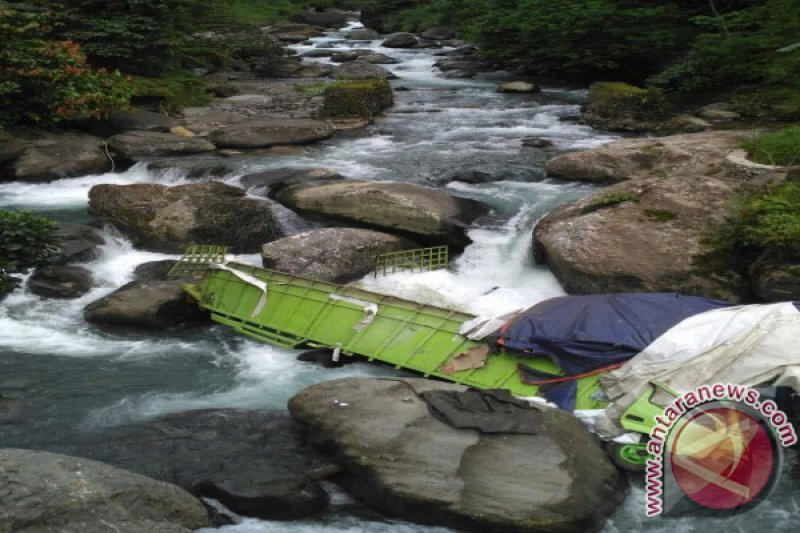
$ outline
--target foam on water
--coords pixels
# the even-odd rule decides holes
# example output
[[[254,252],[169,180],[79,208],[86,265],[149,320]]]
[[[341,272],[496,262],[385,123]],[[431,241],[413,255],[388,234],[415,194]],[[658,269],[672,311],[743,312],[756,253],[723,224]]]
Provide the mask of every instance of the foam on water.
[[[175,185],[186,183],[180,172],[166,172],[155,174],[148,170],[145,164],[138,164],[121,173],[110,173],[73,178],[61,179],[46,183],[8,182],[0,183],[0,206],[5,208],[34,209],[38,211],[61,210],[76,208],[84,208],[88,200],[88,192],[93,186],[101,184],[111,184],[122,185],[138,183],[162,183],[168,185]]]

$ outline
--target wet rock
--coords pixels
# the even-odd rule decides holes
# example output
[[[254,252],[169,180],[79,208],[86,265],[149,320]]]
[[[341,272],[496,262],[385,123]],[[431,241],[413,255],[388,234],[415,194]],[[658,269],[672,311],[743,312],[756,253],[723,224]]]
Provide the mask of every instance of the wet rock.
[[[363,41],[370,41],[379,39],[381,36],[378,32],[370,29],[363,29],[361,30],[357,30],[349,33],[345,36],[348,40]]]
[[[382,47],[391,48],[415,48],[419,44],[419,40],[414,34],[408,33],[396,33],[385,39],[381,44]]]
[[[708,121],[720,123],[721,122],[727,122],[739,120],[742,118],[740,114],[732,110],[730,104],[726,102],[719,102],[715,103],[709,104],[697,110],[697,116]]]
[[[395,64],[399,63],[399,61],[387,55],[380,53],[370,53],[360,57],[361,60],[373,64]]]
[[[397,78],[394,74],[381,67],[362,60],[355,60],[338,66],[333,69],[331,75],[334,79],[341,80],[366,80],[375,79],[384,80]]]
[[[268,33],[281,41],[292,43],[300,43],[314,37],[325,36],[323,29],[318,26],[306,24],[295,23],[293,24],[286,24],[273,27],[267,29]]]
[[[356,50],[348,50],[346,51],[337,51],[331,55],[331,60],[335,62],[340,63],[357,60],[361,55],[365,55]]]
[[[375,269],[375,258],[379,254],[418,247],[415,243],[401,237],[369,230],[352,228],[325,228],[306,232],[265,244],[262,250],[262,258],[264,267],[318,280],[336,283],[346,283],[361,278]]]
[[[474,220],[488,212],[488,207],[477,201],[450,196],[440,191],[412,184],[395,182],[376,182],[349,180],[310,182],[284,188],[277,193],[276,198],[288,206],[320,217],[336,219],[404,235],[418,242],[429,244],[449,244],[460,248],[470,243],[466,231]]]
[[[0,162],[0,181],[46,182],[64,178],[103,173],[111,169],[111,161],[103,148],[103,141],[97,137],[76,133],[63,133],[61,134],[46,134],[34,140],[22,141],[8,141],[0,144],[0,151],[7,163]]]
[[[61,265],[52,265],[38,268],[28,281],[28,290],[41,297],[67,299],[80,297],[91,289],[93,285],[92,273],[85,268],[81,267]]]
[[[612,464],[594,438],[577,419],[561,410],[539,407],[541,429],[536,435],[508,434],[486,434],[473,430],[456,429],[434,418],[418,394],[426,390],[465,390],[462,386],[420,379],[363,379],[351,378],[326,382],[305,389],[292,398],[289,407],[293,417],[305,424],[312,442],[330,453],[346,471],[336,480],[371,507],[385,513],[424,524],[438,525],[469,531],[557,532],[597,530],[625,497],[627,483]]]
[[[333,132],[332,127],[327,122],[309,119],[254,119],[230,125],[213,131],[211,135],[212,141],[222,148],[262,148],[280,145],[309,144],[329,138]]]
[[[174,119],[164,114],[140,109],[133,109],[135,110],[114,113],[108,119],[94,120],[88,121],[83,127],[92,134],[107,137],[134,130],[141,131],[169,132],[170,128],[177,126],[178,122]]]
[[[331,65],[316,62],[310,63],[305,63],[289,58],[285,58],[280,61],[268,63],[261,63],[254,66],[253,71],[259,75],[264,77],[281,78],[291,78],[324,77],[330,75],[333,69]]]
[[[731,212],[733,198],[741,192],[742,179],[722,165],[726,155],[739,145],[745,132],[712,132],[646,139],[621,140],[592,150],[559,156],[547,164],[551,174],[568,179],[620,181],[585,198],[557,208],[542,219],[533,231],[537,261],[548,264],[568,293],[647,292],[678,292],[737,301],[747,296],[743,280],[731,274],[701,269],[701,258],[710,251],[707,236],[712,228],[722,223]]]
[[[444,73],[444,77],[450,79],[466,79],[474,77],[475,73],[470,71],[462,70],[449,70]]]
[[[257,193],[268,196],[284,187],[311,181],[334,180],[339,180],[345,178],[340,173],[331,170],[322,168],[277,168],[243,176],[240,181],[243,187],[247,189],[249,193]]]
[[[84,317],[86,321],[97,325],[152,330],[176,329],[186,327],[193,327],[210,323],[209,316],[195,305],[188,302],[186,294],[181,285],[184,281],[178,280],[170,281],[135,281],[124,285],[110,294],[84,307]]]
[[[502,181],[505,177],[497,175],[493,175],[489,173],[477,171],[462,171],[452,176],[448,181],[456,181],[473,184]]]
[[[665,120],[658,125],[654,131],[659,134],[666,135],[671,135],[683,133],[697,133],[711,129],[711,123],[705,119],[695,116],[684,114],[680,114]]]
[[[162,260],[143,263],[135,268],[133,274],[135,281],[167,281],[169,273],[178,262],[177,260]]]
[[[719,163],[734,147],[738,139],[742,136],[741,132],[712,132],[671,136],[655,139],[624,139],[600,147],[596,149],[560,154],[547,161],[546,170],[548,175],[559,179],[592,182],[614,182],[625,181],[655,174],[667,176],[678,170],[689,171],[693,168],[714,170],[713,165]]]
[[[302,54],[302,57],[311,58],[317,58],[330,57],[338,51],[334,49],[313,49]]]
[[[285,412],[259,410],[215,409],[190,411],[166,416],[153,420],[113,427],[84,444],[72,447],[78,452],[104,462],[177,485],[198,496],[214,497],[238,514],[277,520],[302,518],[316,514],[327,506],[328,496],[316,481],[337,472],[339,468],[321,455],[309,449],[293,421]]]
[[[2,177],[7,171],[5,167],[16,160],[26,149],[26,144],[20,140],[4,132],[0,131],[0,177]]]
[[[50,531],[69,533],[86,533],[106,531],[115,531],[119,533],[186,533],[210,525],[206,509],[200,501],[178,487],[91,460],[33,450],[3,449],[0,453],[0,484],[2,488],[3,510],[0,514],[0,531],[27,533]]]
[[[538,148],[549,148],[554,145],[553,141],[539,137],[530,137],[522,140],[522,145],[527,147]]]
[[[108,145],[116,156],[126,161],[138,161],[149,158],[193,154],[213,151],[216,147],[206,140],[198,137],[186,137],[173,134],[151,131],[135,131],[127,133],[119,134],[108,139]]]
[[[624,83],[598,82],[590,85],[588,99],[583,117],[586,123],[596,128],[612,131],[640,132],[658,129],[662,121],[668,118],[668,112],[665,98],[659,90],[654,88],[644,89]]]
[[[453,39],[456,35],[456,31],[454,27],[450,26],[439,26],[429,28],[422,32],[421,37],[425,39],[434,40],[448,40]]]
[[[339,82],[325,89],[323,95],[324,101],[321,115],[326,118],[359,117],[370,120],[393,105],[393,94],[390,84],[384,80],[363,80],[355,81]]]
[[[157,172],[180,171],[187,179],[200,179],[217,178],[225,176],[234,172],[237,168],[236,163],[227,158],[222,157],[216,156],[189,156],[155,160],[147,162],[147,167],[150,171]]]
[[[304,11],[294,14],[289,17],[290,22],[312,25],[327,28],[337,29],[346,26],[348,22],[348,14],[343,11],[331,9],[321,10],[309,9]]]
[[[246,198],[244,190],[218,182],[207,182],[171,187],[154,184],[113,185],[99,185],[91,188],[89,208],[91,213],[111,223],[132,240],[134,244],[147,249],[169,253],[182,253],[187,245],[210,243],[230,246],[235,254],[257,251],[261,245],[281,236],[274,222],[269,204],[258,199]]]
[[[800,259],[787,257],[783,254],[768,249],[750,266],[749,273],[754,293],[763,301],[769,302],[800,301]]]
[[[60,248],[58,254],[54,260],[54,263],[59,264],[88,261],[94,259],[97,254],[97,248],[106,242],[96,229],[86,225],[62,222],[59,222],[56,232],[57,246]]]
[[[537,93],[541,92],[541,89],[533,83],[522,81],[514,81],[501,84],[497,87],[496,91],[500,93]]]

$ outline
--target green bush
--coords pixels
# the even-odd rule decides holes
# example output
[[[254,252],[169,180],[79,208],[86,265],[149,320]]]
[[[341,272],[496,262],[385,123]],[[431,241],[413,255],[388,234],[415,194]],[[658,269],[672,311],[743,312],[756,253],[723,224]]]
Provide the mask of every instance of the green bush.
[[[79,44],[69,41],[44,40],[41,36],[49,33],[52,28],[52,15],[45,11],[18,11],[0,6],[0,41],[4,44],[0,50],[0,127],[24,123],[35,123],[47,126],[55,124],[63,120],[84,116],[102,118],[115,111],[126,107],[131,93],[130,86],[119,72],[109,72],[103,69],[96,70],[88,64]]]
[[[730,8],[716,16],[702,14],[692,18],[691,22],[697,27],[698,35],[689,47],[688,53],[650,80],[659,85],[672,87],[682,91],[693,91],[723,88],[727,85],[756,84],[800,87],[800,51],[778,52],[782,48],[796,42],[800,35],[800,0],[757,0]]]
[[[749,198],[744,200],[733,223],[738,228],[739,240],[742,245],[753,246],[761,248],[772,247],[781,248],[794,254],[800,253],[800,183],[794,182],[789,182],[763,195]]]
[[[0,297],[13,289],[19,284],[19,279],[14,275],[26,272],[30,268],[47,264],[55,255],[58,251],[55,242],[56,223],[46,218],[37,216],[27,212],[5,211],[0,210]]]
[[[759,163],[786,166],[800,165],[800,126],[788,128],[777,132],[759,135],[744,142],[743,145],[747,152],[750,159]]]
[[[211,100],[211,96],[206,89],[206,85],[203,80],[191,73],[184,71],[174,71],[157,78],[133,77],[131,81],[132,91],[132,101],[137,104],[158,107],[167,112],[174,112],[186,107],[195,107],[204,105]]]

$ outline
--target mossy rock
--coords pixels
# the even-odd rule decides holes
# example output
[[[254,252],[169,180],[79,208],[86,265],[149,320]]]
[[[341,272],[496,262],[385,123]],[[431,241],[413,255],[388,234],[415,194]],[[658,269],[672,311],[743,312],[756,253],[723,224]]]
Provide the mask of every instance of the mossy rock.
[[[669,117],[667,102],[661,90],[653,88],[642,88],[619,82],[598,82],[590,85],[588,100],[583,118],[586,123],[594,127],[614,131],[644,131],[656,129],[662,121]]]
[[[393,105],[393,93],[390,85],[386,80],[370,80],[348,81],[332,83],[323,90],[324,103],[322,113],[325,118],[354,117],[359,117],[371,120],[376,115]]]
[[[800,121],[800,89],[784,87],[772,88],[742,91],[731,98],[731,109],[746,118],[768,119],[780,122],[793,122]]]

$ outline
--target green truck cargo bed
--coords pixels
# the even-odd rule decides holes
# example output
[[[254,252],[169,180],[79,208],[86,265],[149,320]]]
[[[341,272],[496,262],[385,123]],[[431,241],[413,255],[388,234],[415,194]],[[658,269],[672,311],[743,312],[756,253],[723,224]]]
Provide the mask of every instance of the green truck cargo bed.
[[[342,355],[357,355],[404,369],[474,387],[506,389],[516,396],[535,396],[539,391],[537,386],[523,383],[519,378],[518,363],[557,374],[560,369],[546,357],[525,357],[504,353],[491,353],[483,367],[446,374],[441,368],[455,356],[482,344],[465,338],[458,333],[463,323],[475,317],[465,313],[419,303],[356,288],[318,281],[238,263],[230,263],[220,269],[214,269],[199,283],[185,287],[203,309],[210,311],[212,319],[250,337],[283,348],[324,347],[340,351]],[[591,376],[578,381],[578,408],[593,408],[601,406],[589,396],[598,388],[598,376]]]

